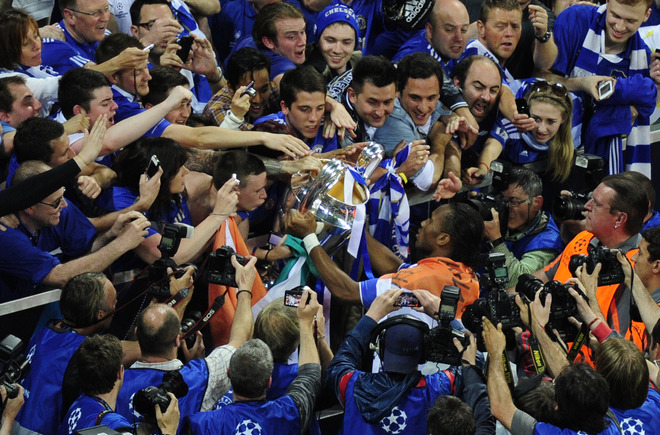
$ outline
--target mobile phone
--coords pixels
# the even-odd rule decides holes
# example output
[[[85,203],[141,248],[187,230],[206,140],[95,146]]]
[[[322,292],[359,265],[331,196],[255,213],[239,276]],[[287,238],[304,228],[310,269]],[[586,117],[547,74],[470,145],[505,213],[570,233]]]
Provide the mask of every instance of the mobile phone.
[[[240,185],[240,181],[237,177],[236,173],[232,173],[232,179],[236,180],[238,185]]]
[[[247,85],[245,90],[241,93],[241,96],[247,94],[251,97],[254,97],[256,94],[257,93],[253,86],[254,86],[254,80]]]
[[[147,46],[143,48],[143,51],[149,51],[156,45],[152,43]]]
[[[146,169],[145,172],[147,176],[147,179],[149,179],[155,175],[158,171],[160,164],[158,157],[154,154],[153,154],[150,159]]]
[[[420,307],[421,305],[418,299],[412,292],[408,291],[404,291],[399,297],[393,306],[402,307]]]
[[[609,97],[613,94],[614,90],[613,81],[609,80],[605,80],[598,83],[598,91],[599,99],[601,100],[605,99]]]
[[[281,242],[283,235],[272,231],[271,230],[268,243],[275,246],[279,244]]]
[[[528,104],[526,99],[522,98],[518,98],[514,101],[516,102],[517,110],[519,114],[524,114],[528,116],[530,115]]]
[[[181,59],[183,63],[186,63],[189,57],[190,52],[194,39],[192,36],[182,36],[176,43],[182,47],[177,52],[177,56]]]
[[[299,286],[292,289],[285,291],[284,296],[284,305],[291,307],[298,307],[302,298],[305,289],[309,289],[309,286]],[[308,300],[309,302],[309,295]]]

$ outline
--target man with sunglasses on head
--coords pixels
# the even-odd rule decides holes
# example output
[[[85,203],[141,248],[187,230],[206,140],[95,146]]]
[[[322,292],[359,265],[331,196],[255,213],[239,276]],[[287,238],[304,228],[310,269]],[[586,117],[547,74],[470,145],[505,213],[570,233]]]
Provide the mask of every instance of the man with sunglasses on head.
[[[506,233],[502,234],[500,228],[500,217],[498,211],[492,210],[493,220],[484,222],[487,245],[491,252],[505,253],[509,279],[508,287],[514,287],[522,274],[534,272],[550,263],[563,249],[559,230],[552,217],[542,210],[543,201],[542,190],[542,181],[534,172],[526,168],[516,167],[511,170],[508,188],[502,192],[509,205],[507,229]]]
[[[108,75],[123,69],[134,68],[146,61],[148,53],[135,48],[129,48],[111,59],[98,65],[94,63],[94,56],[99,43],[110,33],[107,29],[111,14],[110,7],[107,0],[60,0],[59,5],[63,20],[56,25],[64,32],[64,41],[47,38],[43,39],[42,63],[56,70],[61,75],[74,67],[85,67],[94,69]]]

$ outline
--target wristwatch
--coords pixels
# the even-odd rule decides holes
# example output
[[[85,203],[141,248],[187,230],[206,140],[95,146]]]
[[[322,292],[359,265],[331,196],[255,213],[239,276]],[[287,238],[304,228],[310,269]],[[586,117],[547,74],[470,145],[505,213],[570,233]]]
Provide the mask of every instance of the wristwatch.
[[[535,35],[535,38],[542,43],[545,43],[549,41],[551,37],[551,33],[550,31],[546,31],[546,32],[543,36],[539,37],[540,36]]]

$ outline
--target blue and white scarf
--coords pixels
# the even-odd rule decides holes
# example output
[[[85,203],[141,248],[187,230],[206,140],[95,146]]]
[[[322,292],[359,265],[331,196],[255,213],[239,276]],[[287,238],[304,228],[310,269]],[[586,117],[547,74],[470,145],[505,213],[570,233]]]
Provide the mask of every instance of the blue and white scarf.
[[[601,138],[607,137],[609,141],[607,153],[610,174],[619,173],[625,170],[635,170],[651,178],[650,127],[650,118],[640,113],[630,131],[621,131],[622,124],[613,121],[619,119],[629,119],[629,106],[597,105],[594,115],[590,121],[585,136],[585,152],[602,155],[594,149],[588,149],[590,144],[594,144]],[[606,9],[606,5],[602,5],[598,9],[597,13],[589,24],[589,29],[583,42],[581,50],[574,67],[569,76],[574,77],[584,77],[596,74],[598,63],[602,55]],[[639,75],[649,78],[648,48],[638,32],[629,39],[630,63],[627,78]],[[628,134],[625,152],[623,148],[622,135]]]
[[[398,256],[405,261],[409,256],[409,230],[410,208],[401,177],[396,173],[396,169],[406,161],[412,144],[410,144],[401,151],[392,159],[385,160],[379,165],[389,171],[370,187],[370,198],[367,208],[369,219],[369,232],[374,238],[388,247]]]

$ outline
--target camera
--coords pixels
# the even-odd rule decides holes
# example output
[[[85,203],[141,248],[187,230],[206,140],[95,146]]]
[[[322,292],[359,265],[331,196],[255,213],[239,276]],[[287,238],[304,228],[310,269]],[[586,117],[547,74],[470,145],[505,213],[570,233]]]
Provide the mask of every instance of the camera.
[[[420,302],[416,296],[412,292],[408,291],[404,291],[395,302],[393,306],[400,307],[419,307],[421,306]]]
[[[241,96],[248,94],[250,98],[253,98],[257,93],[256,89],[254,89],[254,80],[247,85],[245,90],[241,93]]]
[[[502,194],[495,194],[497,195],[481,193],[467,192],[458,198],[458,201],[466,203],[475,209],[480,215],[484,221],[493,221],[491,210],[492,207],[499,213],[500,231],[502,235],[507,234],[508,226],[509,206],[507,201]]]
[[[285,306],[294,307],[298,307],[302,298],[305,289],[309,289],[309,287],[302,285],[289,290],[286,290],[284,294],[284,302]],[[309,296],[307,301],[309,303]]]
[[[31,367],[23,353],[24,344],[20,339],[15,336],[10,334],[5,337],[0,343],[0,382],[4,385],[9,399],[16,399],[19,390],[16,384],[26,377],[29,372]]]
[[[510,176],[511,170],[513,166],[511,162],[506,161],[497,159],[491,162],[490,169],[492,176],[492,181],[491,186],[494,192],[502,192],[508,189],[510,182]]]
[[[161,253],[162,258],[170,258],[175,255],[179,247],[182,238],[188,238],[192,237],[195,228],[186,224],[178,223],[173,224],[166,224],[163,230],[160,244],[159,244],[158,248]]]
[[[583,212],[586,204],[590,199],[589,194],[573,192],[572,191],[570,196],[561,196],[556,199],[555,200],[552,205],[552,215],[554,219],[558,221],[569,220],[581,220],[586,219],[582,212]]]
[[[197,266],[193,264],[184,264],[180,267],[170,258],[161,258],[153,263],[149,268],[148,273],[148,278],[151,283],[159,283],[149,289],[149,295],[156,299],[159,303],[167,300],[172,297],[170,290],[170,282],[165,278],[169,275],[167,269],[171,268],[174,277],[178,279],[185,273],[185,268],[192,267],[195,269],[194,279],[198,270]]]
[[[427,335],[426,356],[426,360],[453,365],[460,365],[462,352],[459,352],[453,342],[453,338],[457,338],[461,342],[464,350],[469,344],[469,338],[466,334],[451,327],[450,323],[455,317],[460,296],[460,291],[458,287],[454,286],[445,286],[442,291],[440,306],[438,311],[439,321],[439,325],[431,329]]]
[[[585,265],[587,273],[591,274],[598,263],[602,265],[598,278],[598,286],[601,286],[624,283],[625,276],[621,265],[617,258],[617,252],[601,246],[594,247],[588,246],[588,256],[583,254],[572,255],[569,264],[569,270],[574,277],[578,266]]]
[[[551,281],[544,284],[541,280],[530,274],[523,274],[519,279],[516,289],[517,292],[524,295],[532,302],[535,298],[536,293],[540,288],[539,296],[542,304],[548,294],[552,295],[552,300],[550,310],[549,322],[546,326],[548,332],[556,329],[563,341],[573,341],[577,334],[577,328],[568,321],[569,317],[578,315],[577,301],[571,296],[568,290],[572,288],[580,294],[584,299],[588,301],[587,296],[577,287],[556,281]],[[549,337],[555,336],[549,333]]]
[[[231,258],[234,254],[237,260],[241,265],[245,265],[246,261],[244,257],[236,253],[232,247],[228,246],[222,246],[222,247],[211,253],[209,257],[208,268],[208,279],[209,283],[218,284],[231,287],[237,287],[237,284],[235,280],[236,271],[231,263]]]
[[[167,393],[172,393],[178,398],[185,396],[188,392],[188,386],[179,371],[169,371],[164,374],[162,384],[156,387],[151,386],[138,391],[134,396],[133,401],[133,407],[135,411],[146,417],[150,416],[155,418],[155,406],[159,405],[162,412],[164,413],[169,405],[171,400]]]
[[[200,321],[202,317],[202,313],[198,311],[192,311],[182,320],[181,325],[181,332],[183,336]],[[188,349],[190,349],[194,346],[196,337],[193,333],[189,336],[185,338]]]

